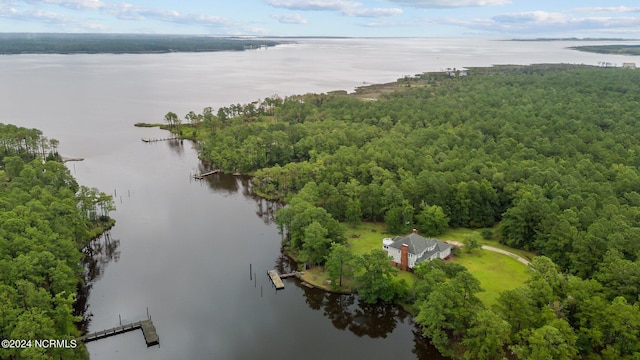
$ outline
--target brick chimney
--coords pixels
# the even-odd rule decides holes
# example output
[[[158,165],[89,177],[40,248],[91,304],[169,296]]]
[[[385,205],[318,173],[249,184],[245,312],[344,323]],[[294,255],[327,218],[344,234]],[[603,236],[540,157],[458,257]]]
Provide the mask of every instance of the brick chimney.
[[[408,271],[408,253],[409,247],[407,244],[403,244],[401,248],[401,259],[400,268],[405,271]]]

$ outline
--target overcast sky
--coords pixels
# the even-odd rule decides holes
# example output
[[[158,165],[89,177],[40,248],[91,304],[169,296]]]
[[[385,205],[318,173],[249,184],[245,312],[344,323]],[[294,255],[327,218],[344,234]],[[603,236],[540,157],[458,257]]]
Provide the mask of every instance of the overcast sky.
[[[640,38],[640,1],[542,0],[279,0],[130,0],[126,2],[107,0],[0,0],[0,32],[81,32],[246,35],[274,36],[433,37],[466,37],[470,36],[491,38],[584,37]]]

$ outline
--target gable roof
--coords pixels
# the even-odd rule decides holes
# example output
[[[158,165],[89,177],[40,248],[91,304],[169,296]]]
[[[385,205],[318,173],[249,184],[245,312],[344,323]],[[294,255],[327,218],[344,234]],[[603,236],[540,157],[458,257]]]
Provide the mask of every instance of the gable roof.
[[[388,246],[398,249],[401,249],[403,244],[408,245],[408,252],[417,255],[432,247],[436,246],[439,241],[435,239],[431,238],[425,238],[415,233],[410,234],[405,236],[398,236],[393,239],[394,243]]]
[[[449,249],[453,248],[453,246],[449,244],[443,242],[436,239],[432,239],[436,242],[436,245],[434,249],[430,251],[426,251],[416,262],[418,262],[422,261],[426,259],[430,259],[433,255],[437,253],[441,253]]]

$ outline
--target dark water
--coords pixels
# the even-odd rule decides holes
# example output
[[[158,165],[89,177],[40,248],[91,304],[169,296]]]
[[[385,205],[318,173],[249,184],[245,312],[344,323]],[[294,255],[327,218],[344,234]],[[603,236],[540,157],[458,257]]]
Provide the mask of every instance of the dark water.
[[[387,82],[405,75],[449,67],[480,66],[501,63],[571,62],[596,64],[599,60],[621,64],[625,57],[580,53],[564,49],[572,43],[532,43],[496,42],[473,39],[345,39],[341,40],[311,40],[264,51],[195,54],[133,55],[33,55],[0,57],[0,121],[43,130],[46,136],[60,140],[62,155],[86,158],[67,165],[81,183],[115,195],[117,211],[112,214],[118,221],[111,233],[86,249],[88,274],[92,276],[86,306],[90,331],[96,331],[146,317],[148,309],[160,337],[160,346],[146,348],[140,330],[88,344],[92,359],[417,359],[439,359],[437,352],[425,345],[408,317],[396,307],[362,305],[356,297],[331,295],[301,286],[293,279],[285,280],[286,289],[275,292],[265,272],[274,267],[284,271],[288,265],[280,252],[280,236],[271,221],[276,205],[253,197],[246,178],[217,175],[200,182],[190,179],[191,171],[203,169],[190,142],[142,143],[141,137],[166,137],[165,131],[132,127],[135,122],[160,122],[168,110],[182,115],[191,110],[242,103],[269,96],[352,88],[366,82]]]
[[[189,142],[170,142],[147,144],[138,141],[140,153],[149,155],[144,169],[123,171],[142,181],[139,185],[116,189],[118,208],[117,225],[109,234],[109,239],[101,239],[92,246],[93,257],[88,267],[96,276],[89,296],[90,330],[118,325],[120,315],[125,323],[145,318],[148,309],[160,336],[160,347],[147,348],[139,331],[88,344],[93,359],[110,359],[121,356],[134,359],[291,359],[301,357],[311,359],[368,357],[374,359],[395,358],[416,358],[415,353],[428,354],[430,350],[416,337],[409,317],[397,307],[365,305],[353,296],[334,295],[301,286],[294,278],[286,280],[285,289],[276,292],[266,274],[267,269],[276,268],[284,273],[293,266],[280,253],[280,236],[271,221],[278,205],[253,196],[248,178],[220,175],[211,176],[205,181],[191,181],[187,165],[196,155]],[[431,350],[431,358],[438,359],[437,354]]]

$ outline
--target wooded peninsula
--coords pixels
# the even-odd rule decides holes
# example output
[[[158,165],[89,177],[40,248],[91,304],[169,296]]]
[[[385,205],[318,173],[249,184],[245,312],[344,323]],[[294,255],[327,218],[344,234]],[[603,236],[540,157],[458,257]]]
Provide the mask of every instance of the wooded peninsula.
[[[288,203],[277,213],[276,222],[283,233],[285,251],[307,265],[323,265],[335,288],[348,281],[366,302],[393,301],[407,305],[425,336],[446,356],[468,359],[502,359],[508,352],[519,359],[636,359],[640,351],[640,130],[640,70],[566,65],[535,65],[464,69],[407,76],[394,83],[361,88],[353,94],[341,92],[280,97],[276,95],[252,103],[187,113],[183,120],[171,111],[164,117],[170,128],[181,136],[197,140],[201,158],[228,173],[252,173],[255,192]],[[482,289],[477,278],[461,264],[437,260],[421,262],[413,271],[411,281],[398,277],[382,247],[360,254],[355,240],[345,234],[364,223],[384,223],[387,234],[407,234],[414,227],[427,236],[437,236],[448,228],[482,228],[482,237],[513,249],[535,253],[528,278],[521,286],[500,292],[491,305],[476,297]]]
[[[588,52],[598,53],[605,54],[630,55],[636,56],[640,55],[640,45],[591,45],[589,46],[580,46],[572,47],[571,49]]]
[[[138,54],[149,53],[190,52],[239,51],[274,46],[282,42],[260,39],[253,39],[226,37],[171,35],[123,34],[74,34],[34,33],[5,33],[0,35],[0,54],[77,54],[86,53],[90,54],[107,53],[119,54],[130,53]]]
[[[84,246],[114,224],[108,213],[114,209],[112,197],[92,188],[79,185],[61,162],[57,150],[58,140],[45,138],[40,130],[24,128],[0,123],[0,339],[47,340],[67,340],[70,348],[39,347],[32,343],[18,346],[4,345],[0,348],[0,359],[88,359],[89,355],[84,345],[75,339],[80,335],[77,325],[83,318],[83,309],[75,309],[77,292],[82,283],[84,269],[81,264]]]

